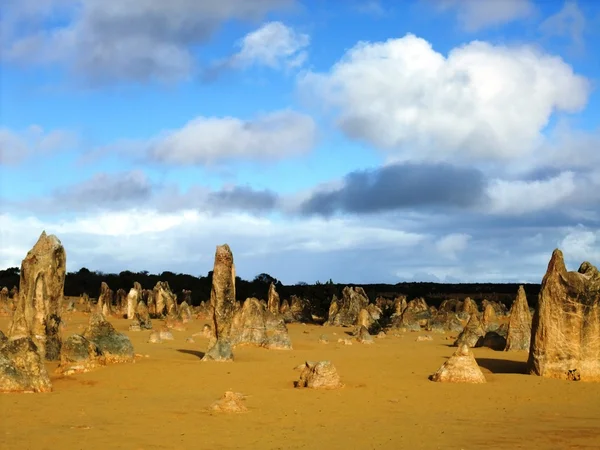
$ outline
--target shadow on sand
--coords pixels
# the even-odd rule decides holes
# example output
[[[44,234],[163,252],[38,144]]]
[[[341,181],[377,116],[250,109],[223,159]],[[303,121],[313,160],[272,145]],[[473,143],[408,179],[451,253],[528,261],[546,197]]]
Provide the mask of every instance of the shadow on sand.
[[[185,349],[177,349],[177,351],[181,353],[193,355],[201,359],[204,357],[205,353],[200,351]]]
[[[526,368],[527,362],[505,360],[501,359],[481,358],[475,358],[479,366],[486,369],[495,374],[527,374]]]

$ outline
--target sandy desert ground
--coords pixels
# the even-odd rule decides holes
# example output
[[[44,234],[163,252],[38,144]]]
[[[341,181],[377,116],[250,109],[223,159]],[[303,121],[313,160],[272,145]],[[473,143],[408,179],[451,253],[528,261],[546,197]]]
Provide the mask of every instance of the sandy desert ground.
[[[190,322],[186,331],[173,331],[176,340],[155,344],[146,343],[150,332],[128,332],[128,320],[112,318],[112,322],[118,330],[129,335],[138,354],[145,355],[134,363],[102,367],[90,373],[64,377],[52,375],[54,390],[48,394],[12,394],[0,396],[0,449],[156,449],[179,448],[210,449],[329,449],[346,448],[369,449],[501,449],[528,448],[569,449],[600,448],[600,384],[552,380],[523,374],[527,353],[499,352],[484,348],[473,349],[488,382],[482,385],[433,383],[427,379],[454,351],[447,335],[433,335],[433,341],[416,342],[417,332],[377,339],[373,345],[354,344],[349,346],[336,343],[338,338],[347,336],[349,329],[296,324],[288,325],[294,348],[291,352],[238,346],[233,363],[201,362],[200,358],[207,347],[207,338],[195,337],[195,343],[187,343],[185,338],[202,330],[203,321]],[[332,360],[346,385],[340,390],[324,391],[293,388],[299,373],[292,369],[306,360]],[[227,390],[247,394],[248,413],[239,414],[213,413],[208,407]],[[63,335],[80,332],[89,317],[79,312],[64,316],[68,325]],[[9,318],[1,317],[0,329],[7,330]],[[329,344],[318,343],[321,333],[329,336]],[[48,363],[48,369],[53,372],[58,363]],[[153,320],[156,329],[162,322]]]

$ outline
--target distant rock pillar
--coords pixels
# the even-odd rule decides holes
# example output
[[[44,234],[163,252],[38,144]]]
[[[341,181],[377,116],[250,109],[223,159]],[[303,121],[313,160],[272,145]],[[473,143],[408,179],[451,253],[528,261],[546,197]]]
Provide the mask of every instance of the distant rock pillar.
[[[211,339],[209,345],[209,349],[203,358],[204,361],[210,360],[225,361],[229,361],[233,359],[230,334],[233,317],[236,311],[235,274],[235,269],[233,257],[231,250],[227,244],[217,246],[213,272],[211,296],[211,307],[213,314],[213,323]]]

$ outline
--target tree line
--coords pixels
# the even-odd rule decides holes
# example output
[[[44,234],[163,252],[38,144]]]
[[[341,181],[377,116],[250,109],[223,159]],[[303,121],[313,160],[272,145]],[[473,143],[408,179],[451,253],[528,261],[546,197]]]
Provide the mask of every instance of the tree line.
[[[123,289],[128,292],[136,280],[145,289],[152,289],[158,281],[167,281],[173,292],[179,295],[184,289],[192,291],[192,305],[199,305],[201,301],[209,301],[212,284],[212,270],[204,277],[166,271],[159,274],[151,274],[147,271],[135,272],[125,271],[115,274],[81,268],[78,272],[67,272],[65,282],[65,296],[78,296],[86,292],[92,298],[97,297],[102,282],[106,282],[113,291]],[[379,296],[392,299],[399,295],[405,295],[408,300],[422,296],[428,304],[438,306],[444,299],[451,298],[463,299],[468,296],[477,301],[485,299],[501,302],[510,307],[515,297],[519,284],[508,284],[478,283],[446,284],[426,282],[402,282],[395,284],[361,284],[372,302]],[[294,295],[309,300],[314,314],[326,314],[333,296],[340,297],[345,284],[334,283],[333,281],[309,283],[301,282],[291,285],[285,285],[269,274],[261,273],[252,280],[246,280],[236,277],[236,295],[239,301],[252,296],[261,299],[267,299],[269,284],[274,283],[282,301]],[[19,286],[20,268],[14,267],[0,271],[0,287],[5,286],[10,289],[14,286]],[[540,288],[540,284],[524,284],[530,306],[535,306]]]

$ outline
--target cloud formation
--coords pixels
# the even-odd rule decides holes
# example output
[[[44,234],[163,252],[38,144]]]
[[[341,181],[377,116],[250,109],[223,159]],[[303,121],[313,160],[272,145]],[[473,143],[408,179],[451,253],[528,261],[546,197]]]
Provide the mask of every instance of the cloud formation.
[[[148,157],[154,161],[176,165],[203,165],[235,159],[240,160],[256,159],[261,160],[275,160],[288,156],[301,154],[311,150],[315,143],[317,131],[315,123],[311,117],[291,110],[283,110],[256,117],[251,120],[243,120],[232,117],[199,117],[189,122],[179,129],[168,131],[146,143]]]
[[[262,65],[273,69],[294,68],[301,66],[307,58],[306,48],[310,42],[309,35],[298,32],[280,22],[270,22],[265,24],[260,28],[248,34],[238,43],[241,50],[230,59],[230,65],[245,67],[253,65]]]
[[[100,0],[81,0],[77,2],[68,2],[61,0],[49,0],[41,2],[9,2],[2,24],[11,28],[5,32],[3,54],[10,60],[28,63],[57,63],[66,66],[89,83],[104,84],[122,81],[146,81],[155,80],[172,81],[186,79],[195,69],[196,63],[192,47],[205,43],[224,22],[231,20],[257,21],[270,11],[291,7],[295,4],[295,0],[260,0],[256,1],[238,0],[177,0],[169,2],[159,2],[152,0],[124,0],[117,3]],[[39,23],[48,23],[57,17],[64,19],[54,22],[62,24],[50,29],[40,29]]]
[[[482,173],[475,169],[455,167],[448,164],[413,164],[408,163],[384,166],[373,170],[356,171],[345,176],[341,186],[314,192],[300,207],[300,211],[305,214],[316,214],[328,216],[338,212],[346,213],[366,214],[405,208],[439,207],[446,208],[467,208],[475,205],[482,200],[485,184]]]
[[[589,80],[574,73],[572,68],[559,57],[550,55],[528,46],[507,47],[476,41],[454,49],[445,56],[435,51],[427,40],[409,34],[402,38],[372,43],[363,41],[352,48],[326,73],[309,73],[300,80],[300,89],[330,108],[340,129],[349,137],[385,150],[402,160],[451,161],[508,161],[530,155],[543,143],[542,131],[546,128],[552,115],[557,112],[572,113],[580,111],[586,104],[590,90]]]
[[[437,4],[437,8],[442,11],[451,10],[456,11],[459,24],[464,31],[472,33],[480,31],[486,28],[497,27],[513,21],[520,20],[530,17],[535,11],[534,3],[530,0],[432,0]]]
[[[0,127],[0,165],[16,165],[34,156],[40,157],[46,155],[52,154],[57,151],[71,149],[77,142],[77,138],[74,133],[64,130],[58,130],[46,131],[41,127],[37,125],[31,125],[25,130],[18,132],[4,127]]]

